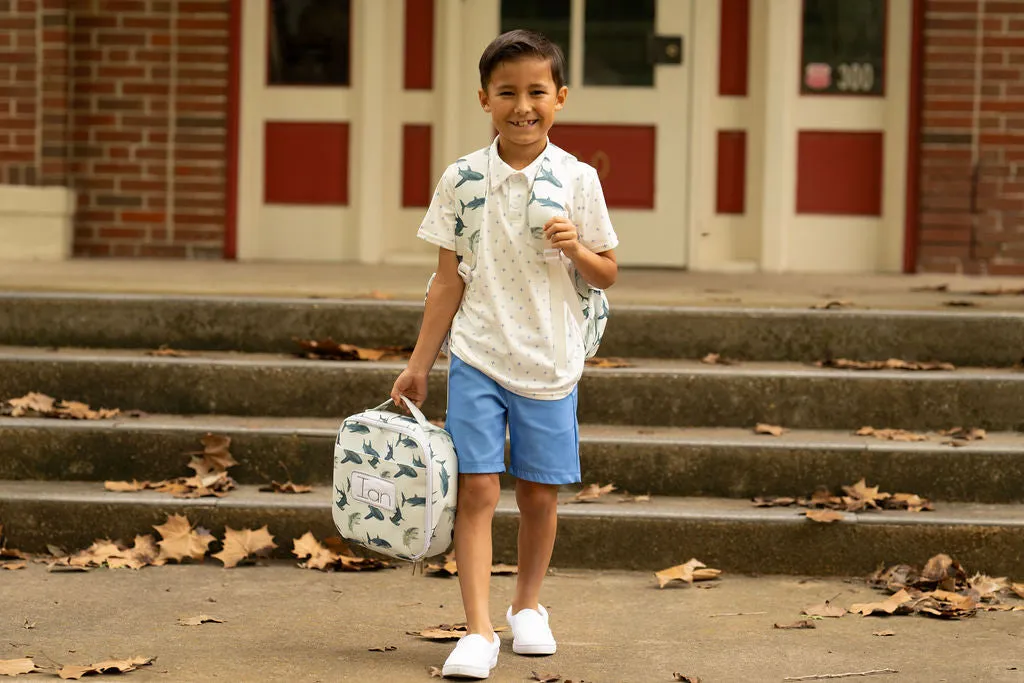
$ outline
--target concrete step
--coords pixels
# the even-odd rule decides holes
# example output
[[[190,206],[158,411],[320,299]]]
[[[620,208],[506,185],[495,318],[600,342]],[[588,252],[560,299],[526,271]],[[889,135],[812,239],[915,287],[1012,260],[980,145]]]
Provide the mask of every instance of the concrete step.
[[[1021,360],[1020,340],[1024,337],[1024,314],[1011,312],[864,310],[826,310],[725,307],[666,307],[617,305],[612,291],[613,318],[601,348],[603,356],[639,356],[663,358],[700,358],[711,351],[740,360],[813,361],[831,356],[868,360],[898,357],[908,360],[941,360],[959,365],[1009,366]],[[414,344],[422,311],[422,302],[324,299],[25,293],[1,292],[0,297],[0,344],[113,348],[155,348],[165,344],[175,348],[290,354],[298,349],[292,338],[325,338],[365,346]]]
[[[855,436],[849,432],[798,430],[773,438],[734,428],[637,428],[583,424],[581,428],[581,457],[584,483],[615,483],[619,490],[663,496],[705,496],[747,499],[760,495],[806,496],[822,483],[835,491],[862,478],[888,492],[911,492],[935,500],[993,503],[1024,502],[1024,435],[1000,432],[958,448],[942,443],[948,439],[932,433],[926,442],[902,443]],[[224,434],[232,438],[231,452],[239,463],[231,474],[241,484],[263,484],[272,479],[324,486],[331,481],[333,445],[338,419],[150,415],[140,418],[82,422],[32,418],[0,418],[0,479],[52,481],[157,480],[189,474],[186,453],[197,450],[205,433]]]
[[[947,429],[956,425],[1014,432],[1024,427],[1024,373],[1014,369],[961,368],[954,371],[923,372],[834,370],[793,363],[752,362],[736,366],[712,366],[693,361],[637,359],[634,367],[618,369],[587,368],[582,379],[579,409],[580,422],[611,425],[749,427],[761,421],[795,429],[855,429],[865,425],[911,429]],[[386,398],[403,364],[314,361],[274,355],[213,352],[186,358],[150,357],[138,351],[0,347],[0,397],[10,398],[34,391],[86,402],[95,407],[115,407],[178,415],[211,414],[294,417],[343,417],[380,403]],[[440,366],[430,376],[430,396],[424,408],[429,417],[439,418],[443,412],[446,374]]]
[[[983,567],[994,576],[1019,572],[1024,554],[1024,506],[944,503],[933,513],[884,512],[846,515],[842,522],[831,524],[810,522],[791,509],[758,509],[746,501],[686,498],[657,498],[646,504],[601,503],[559,506],[559,535],[552,566],[646,570],[661,569],[693,556],[716,568],[735,573],[795,573],[805,575],[852,575],[869,573],[883,563],[905,562],[920,565],[936,553],[949,553],[967,567]],[[292,496],[258,493],[254,487],[244,487],[220,499],[181,500],[150,492],[117,494],[104,491],[96,482],[0,482],[0,516],[10,546],[32,552],[44,552],[47,542],[69,549],[84,548],[96,538],[128,539],[163,522],[170,513],[185,513],[191,521],[221,536],[224,527],[253,528],[267,524],[277,539],[280,556],[287,556],[293,539],[310,530],[319,537],[336,534],[330,515],[330,491],[325,487],[311,494]],[[495,561],[515,562],[517,515],[511,491],[503,494],[494,523]]]

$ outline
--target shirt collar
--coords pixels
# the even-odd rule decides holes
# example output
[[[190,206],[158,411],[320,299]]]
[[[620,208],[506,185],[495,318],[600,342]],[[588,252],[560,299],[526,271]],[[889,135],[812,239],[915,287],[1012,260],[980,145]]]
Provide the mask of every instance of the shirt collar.
[[[495,138],[490,147],[489,156],[489,166],[490,188],[495,191],[500,187],[514,174],[522,172],[531,187],[543,160],[546,158],[552,162],[559,148],[549,142],[537,158],[526,167],[518,171],[502,160],[498,152],[498,137]]]

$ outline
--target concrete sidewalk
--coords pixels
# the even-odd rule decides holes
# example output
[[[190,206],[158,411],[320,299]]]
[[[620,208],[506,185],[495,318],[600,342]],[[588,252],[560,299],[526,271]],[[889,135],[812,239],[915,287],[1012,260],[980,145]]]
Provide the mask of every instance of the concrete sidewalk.
[[[429,667],[441,665],[453,644],[424,641],[405,632],[462,620],[457,580],[410,574],[408,567],[374,573],[323,573],[300,569],[287,562],[225,570],[208,558],[207,564],[126,570],[95,570],[86,574],[49,574],[42,565],[1,573],[0,659],[34,656],[38,664],[89,664],[109,657],[158,656],[153,666],[127,674],[127,681],[430,681]],[[985,681],[989,683],[1024,682],[1024,613],[981,613],[975,618],[955,622],[907,616],[885,618],[852,616],[816,621],[816,630],[777,630],[772,624],[798,621],[802,609],[830,598],[841,607],[885,598],[858,581],[724,575],[720,581],[660,591],[652,574],[554,570],[544,588],[560,650],[554,657],[531,659],[512,654],[509,633],[504,634],[499,664],[490,681],[525,681],[535,672],[554,673],[577,683],[673,681],[673,671],[702,678],[703,683],[781,681],[788,677],[895,669],[900,673],[852,679],[885,682]],[[491,610],[498,624],[515,585],[512,577],[493,578]],[[178,626],[177,619],[203,614],[227,620],[194,627]],[[369,652],[379,646],[396,646],[393,652]],[[892,638],[872,635],[884,629],[896,632]]]
[[[346,264],[248,263],[217,261],[105,260],[78,259],[57,263],[27,262],[0,262],[0,291],[83,292],[280,297],[358,298],[377,297],[422,301],[426,281],[433,269],[429,266],[377,266]],[[962,310],[945,306],[946,302],[967,300],[976,305],[972,310],[1024,310],[1024,295],[983,296],[972,292],[1024,289],[1024,279],[1007,277],[973,277],[949,275],[792,275],[691,273],[686,271],[630,268],[622,270],[618,283],[608,292],[613,304],[633,304],[727,307],[807,307],[833,300],[847,300],[859,308]],[[947,285],[948,291],[912,291],[912,289]]]

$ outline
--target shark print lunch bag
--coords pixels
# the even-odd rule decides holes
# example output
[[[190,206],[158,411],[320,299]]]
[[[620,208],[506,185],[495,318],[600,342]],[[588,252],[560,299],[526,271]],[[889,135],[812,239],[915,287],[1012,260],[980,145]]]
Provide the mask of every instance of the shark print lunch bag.
[[[453,541],[457,491],[457,459],[452,438],[445,430],[430,423],[412,401],[403,397],[412,417],[384,410],[392,403],[390,399],[378,407],[347,417],[339,429],[334,451],[333,483],[334,487],[333,520],[341,536],[349,542],[397,559],[413,561],[442,554],[447,551]]]

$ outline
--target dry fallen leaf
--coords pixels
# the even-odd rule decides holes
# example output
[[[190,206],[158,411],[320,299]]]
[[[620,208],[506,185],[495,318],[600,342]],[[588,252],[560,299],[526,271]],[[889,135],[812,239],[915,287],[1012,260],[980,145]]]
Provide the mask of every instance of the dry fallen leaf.
[[[443,624],[418,631],[408,631],[406,635],[412,635],[421,637],[428,640],[442,641],[451,640],[457,640],[467,634],[467,626],[465,622],[453,624]],[[500,633],[508,630],[507,626],[493,627],[494,631]]]
[[[74,401],[59,401],[45,394],[35,392],[31,392],[24,396],[0,402],[0,415],[9,415],[13,417],[34,416],[62,419],[99,420],[120,416],[120,410],[102,408],[98,410],[93,410],[85,403]]]
[[[200,528],[193,529],[190,521],[184,516],[176,514],[168,517],[167,521],[162,525],[154,525],[154,529],[160,534],[162,540],[158,542],[160,552],[153,564],[161,565],[169,561],[180,562],[185,559],[201,560],[205,555],[209,546],[215,539],[207,530]]]
[[[633,364],[626,360],[621,358],[607,357],[594,357],[586,359],[585,364],[587,367],[606,368],[624,368],[633,367]]]
[[[891,636],[895,636],[895,632],[890,630],[883,630],[881,631],[877,631],[872,633],[873,636],[887,637]]]
[[[0,570],[7,570],[11,571],[24,569],[28,566],[26,562],[22,560],[16,561],[0,561]]]
[[[777,436],[780,436],[788,430],[780,426],[772,425],[764,423],[757,423],[753,431],[757,434]]]
[[[816,366],[828,368],[862,370],[889,370],[926,371],[951,371],[956,369],[953,364],[944,362],[928,362],[906,361],[901,359],[891,358],[886,360],[866,361],[860,361],[840,358],[838,359],[828,359],[816,362]]]
[[[368,648],[368,651],[373,652],[388,652],[398,650],[397,646],[389,645],[384,646],[379,646]]]
[[[792,630],[813,629],[817,628],[811,620],[800,620],[798,621],[786,624],[774,623],[773,629]]]
[[[134,479],[130,482],[126,481],[105,481],[104,484],[105,489],[114,492],[131,492],[144,490],[149,487],[150,482],[146,481],[140,482]]]
[[[706,364],[729,365],[734,365],[738,364],[738,361],[726,358],[717,353],[708,353],[707,355],[701,358],[701,362]]]
[[[618,502],[621,503],[642,503],[651,501],[651,494],[631,495],[627,493],[619,497]]]
[[[178,618],[178,624],[182,626],[198,626],[207,623],[225,623],[225,620],[203,614],[186,618]]]
[[[16,676],[30,673],[44,670],[36,666],[32,658],[21,658],[19,659],[0,659],[0,676]]]
[[[273,479],[270,484],[259,488],[259,492],[269,492],[283,494],[296,494],[309,493],[313,491],[313,487],[309,485],[297,485],[290,481],[284,483],[280,483]]]
[[[841,521],[845,518],[842,513],[832,510],[807,510],[804,515],[810,520],[822,523],[829,523]]]
[[[158,349],[146,351],[146,355],[157,357],[188,357],[193,354],[183,351],[174,349],[166,345],[161,345]]]
[[[675,581],[691,584],[695,581],[700,581],[717,579],[721,574],[721,570],[709,568],[703,563],[693,557],[688,562],[656,572],[655,575],[659,583],[659,589]]]
[[[829,310],[853,306],[852,302],[848,300],[831,300],[824,303],[815,304],[810,307],[813,310]]]
[[[452,577],[457,575],[458,571],[454,551],[445,554],[440,561],[426,563],[424,567],[426,571],[436,575]]]
[[[863,603],[853,604],[850,609],[850,613],[857,613],[867,616],[877,613],[887,614],[902,613],[907,613],[911,610],[907,606],[913,599],[906,589],[902,589],[884,601],[872,603]]]
[[[429,666],[429,673],[432,678],[436,677],[441,678],[443,677],[442,672],[442,668],[434,666]]]
[[[273,537],[269,532],[268,527],[266,525],[256,530],[246,529],[239,531],[229,527],[225,529],[225,537],[222,542],[223,548],[220,552],[211,556],[223,562],[225,568],[234,568],[242,561],[264,556],[277,546],[273,541]]]
[[[1014,583],[1010,586],[1010,590],[1016,594],[1020,598],[1024,599],[1024,583]]]
[[[948,301],[943,301],[942,304],[943,306],[952,307],[976,307],[979,305],[975,302],[966,300],[950,300]]]
[[[893,429],[889,428],[883,429],[878,429],[868,426],[864,426],[854,433],[859,436],[872,436],[876,438],[895,441],[906,442],[913,442],[928,441],[928,435],[908,431],[901,429]]]
[[[673,672],[673,680],[680,683],[701,683],[702,679],[700,677],[687,675],[683,674],[679,672]]]
[[[318,360],[369,361],[383,361],[404,360],[410,358],[413,348],[407,346],[401,347],[393,346],[377,348],[364,348],[350,344],[338,343],[330,338],[322,340],[312,340],[292,338],[303,350],[296,355],[309,359]]]
[[[64,666],[57,672],[61,679],[76,680],[87,674],[126,673],[134,670],[139,667],[151,664],[157,658],[136,656],[129,659],[119,660],[107,660],[86,666]]]
[[[544,683],[557,683],[562,679],[560,674],[547,673],[539,674],[534,671],[528,680],[537,681]]]
[[[310,531],[301,537],[293,540],[293,554],[302,559],[309,558],[306,562],[300,563],[300,567],[325,571],[341,559],[339,554],[334,553],[320,543]]]
[[[514,575],[518,574],[518,566],[502,564],[494,564],[491,568],[491,575]]]
[[[581,503],[587,503],[596,501],[605,495],[617,489],[613,484],[608,484],[603,486],[598,484],[590,484],[580,491],[572,498],[564,502],[564,504]]]
[[[803,614],[810,617],[838,618],[843,616],[848,613],[845,608],[832,604],[828,599],[821,603],[808,607],[803,610]]]

